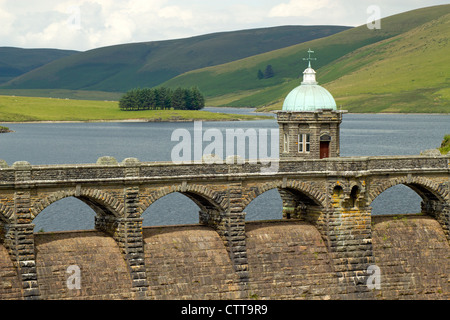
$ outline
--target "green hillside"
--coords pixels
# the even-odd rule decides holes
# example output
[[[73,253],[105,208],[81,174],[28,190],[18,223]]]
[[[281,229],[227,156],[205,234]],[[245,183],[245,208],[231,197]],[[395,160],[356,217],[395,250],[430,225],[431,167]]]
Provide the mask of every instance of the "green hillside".
[[[217,33],[183,39],[174,40],[127,44],[100,48],[76,54],[53,62],[14,79],[1,88],[6,89],[57,89],[123,92],[136,87],[151,87],[156,86],[182,73],[204,67],[217,65],[299,43],[333,34],[349,28],[338,26],[285,26],[279,27]]]
[[[365,111],[376,112],[410,112],[414,113],[427,112],[450,112],[450,13],[439,18],[422,25],[398,36],[363,48],[341,58],[332,65],[325,66],[322,70],[325,79],[333,73],[340,73],[345,75],[326,84],[327,88],[334,93],[337,103],[342,105],[346,109],[353,112]],[[351,72],[342,72],[342,70],[354,70]]]
[[[214,67],[205,68],[186,73],[168,81],[163,85],[171,87],[182,86],[186,84],[197,85],[207,98],[207,104],[213,106],[244,106],[259,107],[266,106],[265,110],[280,109],[284,98],[289,91],[300,84],[302,73],[306,66],[302,58],[306,56],[308,48],[315,50],[317,60],[312,64],[316,71],[319,83],[329,90],[343,108],[355,112],[449,112],[450,93],[448,88],[450,59],[449,35],[450,5],[444,5],[415,10],[386,18],[381,20],[381,29],[371,30],[365,25],[330,36]],[[274,78],[258,80],[257,71],[270,64],[275,72]]]
[[[77,53],[77,51],[69,50],[45,49],[27,49],[11,47],[0,47],[0,84],[5,83],[10,80],[34,69],[49,63],[55,60]]]

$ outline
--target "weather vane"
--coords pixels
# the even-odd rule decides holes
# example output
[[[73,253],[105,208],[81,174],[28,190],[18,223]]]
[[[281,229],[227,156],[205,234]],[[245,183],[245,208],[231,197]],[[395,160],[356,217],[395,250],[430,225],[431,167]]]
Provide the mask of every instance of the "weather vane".
[[[308,51],[308,58],[303,58],[303,60],[308,61],[309,61],[309,63],[308,67],[311,68],[311,61],[313,60],[317,60],[317,58],[311,58],[311,53],[314,53],[314,50],[313,52],[310,48]]]

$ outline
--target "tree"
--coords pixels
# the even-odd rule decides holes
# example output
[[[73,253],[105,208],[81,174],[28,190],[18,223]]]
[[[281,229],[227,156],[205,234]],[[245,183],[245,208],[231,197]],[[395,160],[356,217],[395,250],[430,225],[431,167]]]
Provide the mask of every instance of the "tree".
[[[140,94],[141,95],[142,107],[143,110],[153,110],[155,107],[155,101],[154,90],[152,89],[146,88],[145,90],[144,88]]]
[[[203,96],[199,89],[197,87],[193,87],[191,90],[192,102],[191,110],[199,110],[205,107],[205,101]]]
[[[185,109],[188,110],[193,110],[193,98],[192,91],[189,89],[183,89],[184,93]]]
[[[260,70],[262,69],[259,69],[257,74],[257,78],[260,80],[264,78],[264,75],[262,71]]]
[[[186,108],[186,104],[184,91],[182,88],[178,87],[179,88],[175,89],[172,95],[172,107],[177,110],[183,110]]]
[[[274,72],[273,69],[271,65],[267,65],[264,73],[264,78],[266,79],[270,78],[274,76]]]
[[[119,102],[119,107],[123,110],[138,110],[139,106],[139,89],[132,89],[123,95]]]

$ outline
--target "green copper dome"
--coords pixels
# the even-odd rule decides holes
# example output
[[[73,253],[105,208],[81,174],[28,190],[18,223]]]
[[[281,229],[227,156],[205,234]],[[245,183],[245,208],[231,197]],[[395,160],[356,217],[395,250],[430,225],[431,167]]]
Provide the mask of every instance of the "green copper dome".
[[[282,110],[285,111],[313,111],[321,109],[330,109],[337,110],[337,106],[335,101],[332,95],[324,88],[318,85],[300,85],[291,91],[285,99]]]
[[[313,111],[321,109],[328,109],[337,110],[337,106],[332,94],[324,88],[319,85],[316,81],[315,71],[311,67],[310,61],[308,67],[304,72],[303,81],[300,86],[293,89],[286,97],[282,109],[284,111]],[[310,57],[308,60],[312,60]]]

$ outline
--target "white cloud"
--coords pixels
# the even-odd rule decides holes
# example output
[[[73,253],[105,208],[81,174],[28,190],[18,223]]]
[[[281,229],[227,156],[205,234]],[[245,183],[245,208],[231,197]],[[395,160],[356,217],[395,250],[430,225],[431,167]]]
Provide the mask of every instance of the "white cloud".
[[[382,17],[421,7],[446,3],[446,0],[399,0],[394,3],[390,0],[316,0],[312,1],[302,0],[254,0],[250,1],[230,0],[225,2],[200,0],[38,0],[0,0],[0,46],[16,46],[28,48],[44,47],[65,49],[86,50],[109,45],[133,42],[161,40],[186,37],[215,32],[236,30],[292,24],[297,25],[332,24],[341,25],[358,25],[365,24],[367,20],[367,7],[372,4],[380,6]]]
[[[301,0],[290,0],[288,3],[284,3],[277,5],[271,9],[269,13],[269,17],[303,17],[308,16],[325,8],[329,8],[333,6],[333,1],[325,0],[317,0],[313,1]]]
[[[161,8],[158,12],[158,16],[162,18],[173,19],[179,19],[183,21],[188,21],[192,19],[193,15],[191,11],[186,9],[183,9],[178,6],[166,6],[168,7]]]
[[[15,18],[13,14],[4,9],[4,5],[6,1],[7,0],[0,0],[0,22],[1,20],[0,36],[4,37],[5,36],[9,35],[12,30],[12,25],[15,20]]]

